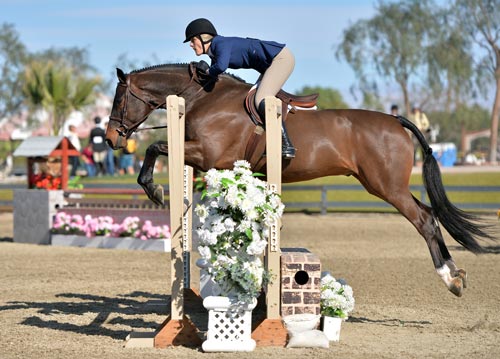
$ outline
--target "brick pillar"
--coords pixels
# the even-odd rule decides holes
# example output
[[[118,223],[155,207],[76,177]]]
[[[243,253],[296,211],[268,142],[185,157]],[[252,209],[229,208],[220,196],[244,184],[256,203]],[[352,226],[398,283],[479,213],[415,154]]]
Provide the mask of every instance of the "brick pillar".
[[[295,248],[291,249],[282,249],[281,260],[281,317],[294,314],[308,313],[320,315],[320,291],[321,263],[318,256],[311,253],[306,249],[302,248]]]

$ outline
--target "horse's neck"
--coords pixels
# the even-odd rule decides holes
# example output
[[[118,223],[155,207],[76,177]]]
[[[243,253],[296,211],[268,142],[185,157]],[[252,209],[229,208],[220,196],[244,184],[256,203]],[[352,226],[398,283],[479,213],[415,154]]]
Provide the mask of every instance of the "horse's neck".
[[[172,95],[177,95],[183,97],[186,102],[186,114],[202,105],[208,111],[214,111],[226,109],[228,107],[232,109],[237,109],[241,106],[241,112],[245,111],[243,107],[244,99],[250,88],[250,85],[243,82],[239,82],[231,78],[221,76],[212,90],[208,91],[204,90],[199,84],[191,80],[187,73],[182,73],[175,72],[171,73],[152,73],[146,78],[142,78],[141,81],[147,87],[147,91],[160,103],[165,101],[167,96]]]
[[[185,97],[186,101],[186,107],[194,107],[203,106],[209,111],[230,111],[241,108],[241,111],[244,112],[244,100],[247,94],[250,89],[250,85],[243,83],[239,83],[229,78],[221,77],[214,87],[211,91],[205,91],[197,84],[193,85],[189,92]]]

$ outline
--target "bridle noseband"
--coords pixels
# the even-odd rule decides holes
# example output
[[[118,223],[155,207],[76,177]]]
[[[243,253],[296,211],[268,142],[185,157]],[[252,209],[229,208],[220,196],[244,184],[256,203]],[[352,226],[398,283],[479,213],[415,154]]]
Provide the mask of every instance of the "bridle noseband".
[[[130,78],[127,77],[127,82],[119,82],[118,86],[125,87],[126,91],[125,96],[125,103],[121,118],[112,116],[108,117],[110,121],[114,121],[119,123],[119,127],[116,130],[120,137],[128,138],[135,132],[153,129],[166,128],[166,125],[161,126],[157,126],[139,129],[138,128],[149,116],[154,111],[165,106],[166,102],[164,101],[159,104],[153,104],[145,100],[138,94],[131,89],[130,82]],[[138,121],[132,126],[129,126],[125,123],[127,115],[127,108],[129,100],[129,94],[145,104],[149,107],[149,111]],[[202,81],[197,74],[195,63],[189,63],[190,79],[187,85],[181,91],[176,94],[178,96],[182,95],[190,86],[193,81],[202,87],[195,93],[197,94],[202,91],[206,87],[216,80]]]

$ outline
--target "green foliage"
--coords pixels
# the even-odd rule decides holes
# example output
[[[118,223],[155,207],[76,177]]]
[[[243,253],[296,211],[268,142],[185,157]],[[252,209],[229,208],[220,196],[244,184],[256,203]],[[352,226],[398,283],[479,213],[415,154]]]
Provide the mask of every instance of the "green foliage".
[[[432,33],[436,27],[435,19],[432,15],[432,8],[428,1],[411,0],[388,3],[382,1],[378,3],[376,16],[368,20],[360,20],[345,29],[343,39],[336,49],[336,58],[346,60],[352,67],[357,77],[361,87],[370,88],[365,85],[372,80],[374,72],[382,79],[395,81],[401,88],[406,108],[409,113],[409,91],[411,78],[416,76],[420,67],[425,64],[425,47]]]
[[[489,157],[490,161],[497,161],[497,155],[498,134],[500,111],[500,31],[500,8],[498,0],[456,0],[453,8],[453,12],[459,27],[464,33],[468,34],[472,40],[482,51],[474,55],[477,64],[476,69],[476,83],[484,95],[491,85],[495,84],[496,90],[496,94],[491,115],[491,134],[489,148]],[[482,80],[481,74],[486,74],[491,82]]]
[[[21,42],[17,33],[12,24],[5,23],[0,26],[0,115],[0,119],[13,114],[19,111],[21,107],[23,99],[22,94],[22,78],[24,69],[24,65],[27,60],[28,53],[25,46]]]
[[[378,96],[378,92],[376,84],[372,83],[372,84],[363,83],[360,88],[362,95],[362,102],[361,107],[364,109],[379,111],[384,112],[384,107],[380,100],[380,97]]]
[[[336,49],[336,58],[346,60],[355,72],[363,98],[363,106],[374,106],[370,101],[377,98],[377,81],[399,84],[407,115],[412,103],[427,104],[427,108],[444,108],[448,112],[455,110],[459,115],[463,105],[478,97],[480,91],[483,95],[494,86],[499,94],[500,62],[500,7],[497,0],[457,0],[440,8],[433,0],[404,0],[391,2],[380,0],[376,7],[376,15],[369,19],[357,21],[344,30],[343,39]],[[490,152],[489,159],[495,161],[498,135],[498,122],[500,114],[500,96],[496,96],[490,119],[491,136],[489,148]],[[457,129],[456,123],[452,119],[442,123],[444,132],[450,132]],[[454,134],[456,144],[456,137],[460,136],[460,130]]]
[[[440,131],[438,142],[454,142],[459,149],[460,147],[462,127],[466,131],[475,131],[487,129],[489,128],[489,112],[480,106],[476,104],[472,106],[461,105],[451,113],[446,111],[435,111],[427,113],[432,125],[439,125]]]
[[[75,75],[95,74],[96,70],[89,62],[88,50],[75,47],[70,47],[68,48],[50,48],[36,53],[32,55],[32,60],[44,63],[49,62],[57,63],[66,68],[70,68]]]
[[[318,104],[317,102],[318,109],[345,109],[350,108],[345,102],[340,92],[334,89],[321,87],[318,86],[314,87],[304,86],[298,93],[298,95],[307,95],[315,93],[319,93]]]
[[[58,133],[68,115],[74,110],[79,109],[93,101],[93,95],[94,87],[100,83],[99,77],[86,77],[82,75],[75,74],[71,68],[62,63],[56,63],[51,61],[47,63],[43,63],[38,61],[34,61],[26,68],[25,75],[25,84],[23,90],[29,105],[33,108],[43,108],[49,112],[52,121],[51,128],[53,133]]]
[[[427,51],[428,85],[434,95],[438,96],[444,94],[445,109],[449,111],[453,108],[469,100],[474,88],[474,61],[470,50],[471,46],[471,42],[467,35],[458,28],[456,24],[449,24],[444,21],[442,25],[436,33],[433,42],[428,46]],[[447,15],[436,18],[439,19],[448,19]]]
[[[76,176],[68,180],[68,189],[83,189],[84,187],[82,183],[80,183],[81,178],[80,176]]]

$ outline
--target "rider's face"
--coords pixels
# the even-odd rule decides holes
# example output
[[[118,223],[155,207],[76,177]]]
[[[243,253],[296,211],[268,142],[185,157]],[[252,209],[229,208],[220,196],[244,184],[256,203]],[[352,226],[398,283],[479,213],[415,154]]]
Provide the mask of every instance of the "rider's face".
[[[201,41],[198,37],[193,37],[190,42],[190,46],[192,47],[195,52],[198,57],[204,53],[203,45]]]

